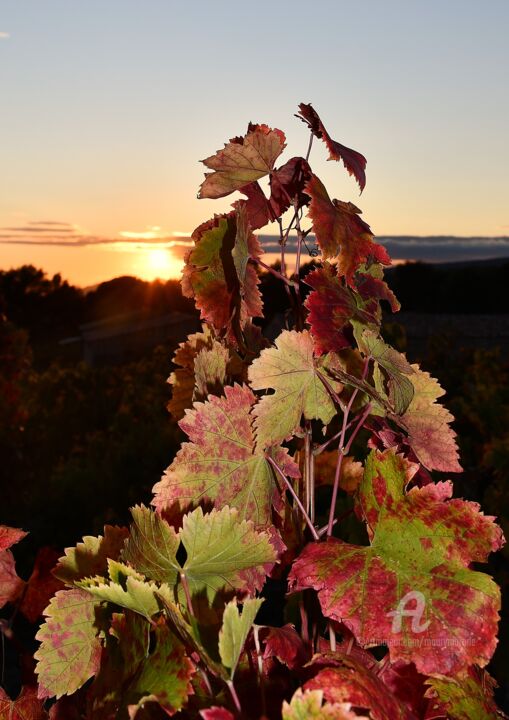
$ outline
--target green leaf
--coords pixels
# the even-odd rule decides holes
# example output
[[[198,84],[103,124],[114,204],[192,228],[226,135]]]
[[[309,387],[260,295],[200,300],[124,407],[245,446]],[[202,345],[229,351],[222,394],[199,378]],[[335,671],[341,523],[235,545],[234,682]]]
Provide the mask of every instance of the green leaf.
[[[149,619],[160,611],[159,604],[155,594],[159,589],[155,583],[146,581],[144,577],[125,564],[109,562],[110,580],[100,577],[88,578],[76,583],[76,585],[91,594],[100,601],[109,602],[133,611]]]
[[[248,598],[243,603],[242,613],[240,613],[236,600],[229,602],[226,606],[223,617],[223,624],[219,636],[219,651],[222,664],[229,670],[231,679],[233,679],[245,642],[254,622],[257,613],[263,602],[263,599],[258,599]]]
[[[327,358],[315,360],[313,354],[313,338],[308,331],[299,332],[284,330],[275,341],[276,347],[265,349],[249,368],[249,380],[254,390],[275,389],[272,395],[264,395],[254,409],[258,447],[265,448],[278,443],[296,432],[303,416],[308,420],[318,419],[327,425],[335,414],[335,406],[319,376],[319,372],[326,376],[332,386],[337,387],[336,383],[328,377],[325,369]]]
[[[178,536],[173,527],[158,514],[143,506],[137,506],[131,509],[134,522],[130,526],[129,536],[122,554],[123,561],[129,563],[139,572],[155,581],[175,585],[180,567],[176,560],[176,555],[180,541]]]
[[[41,644],[34,656],[37,661],[36,671],[39,682],[39,698],[67,695],[72,694],[97,672],[100,663],[101,647],[97,634],[95,610],[98,602],[85,591],[77,589],[58,591],[44,612],[45,621],[35,637]]]
[[[468,669],[467,677],[461,678],[430,678],[426,681],[430,688],[425,696],[432,698],[433,708],[440,711],[451,720],[498,720],[504,716],[499,712],[494,701],[493,695],[496,684],[487,672],[475,667]]]
[[[222,589],[251,593],[261,588],[276,559],[276,553],[270,542],[268,533],[255,531],[252,522],[243,520],[239,522],[239,512],[234,509],[226,506],[221,510],[215,510],[205,515],[200,507],[184,517],[180,538],[187,554],[182,571],[186,576],[192,595],[205,589],[209,600],[213,600],[217,592]]]
[[[128,709],[130,718],[135,718],[139,710],[143,708],[147,703],[158,703],[163,710],[169,715],[173,715],[184,706],[189,695],[193,692],[190,680],[194,672],[193,663],[186,657],[184,647],[165,624],[159,624],[155,630],[155,648],[145,661],[138,676],[129,689]]]
[[[376,362],[375,368],[381,367],[387,376],[387,390],[380,382],[380,375],[375,373],[376,388],[378,392],[382,394],[386,393],[393,409],[396,414],[401,415],[406,411],[410,404],[414,395],[414,388],[411,377],[415,369],[410,365],[404,356],[388,345],[374,332],[364,329],[361,335],[356,332],[359,347],[364,354],[372,357]]]
[[[53,574],[67,584],[72,584],[76,581],[84,578],[102,574],[106,572],[108,559],[116,560],[119,556],[128,532],[126,528],[106,525],[104,529],[104,536],[87,536],[75,547],[65,549],[65,555],[60,558]]]

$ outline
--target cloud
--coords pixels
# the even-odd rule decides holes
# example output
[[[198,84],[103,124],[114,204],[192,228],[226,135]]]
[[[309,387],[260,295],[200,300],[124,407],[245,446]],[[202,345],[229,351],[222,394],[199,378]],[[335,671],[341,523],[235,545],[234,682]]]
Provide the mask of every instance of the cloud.
[[[10,37],[10,33],[6,32],[0,31],[0,39],[9,39]]]
[[[122,231],[116,236],[102,236],[88,233],[77,225],[59,221],[44,221],[40,220],[26,222],[18,226],[0,227],[0,244],[41,246],[46,247],[66,247],[107,246],[125,250],[147,249],[155,247],[170,249],[179,256],[183,255],[191,243],[186,243],[187,233],[167,231],[158,226],[152,226],[143,232],[133,231]]]

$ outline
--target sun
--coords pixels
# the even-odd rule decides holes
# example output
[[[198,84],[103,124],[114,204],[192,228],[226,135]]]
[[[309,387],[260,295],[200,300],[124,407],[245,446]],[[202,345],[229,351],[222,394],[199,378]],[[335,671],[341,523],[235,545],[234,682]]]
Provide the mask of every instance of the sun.
[[[170,250],[159,248],[148,250],[146,258],[146,272],[153,277],[166,278],[175,274],[175,262]]]

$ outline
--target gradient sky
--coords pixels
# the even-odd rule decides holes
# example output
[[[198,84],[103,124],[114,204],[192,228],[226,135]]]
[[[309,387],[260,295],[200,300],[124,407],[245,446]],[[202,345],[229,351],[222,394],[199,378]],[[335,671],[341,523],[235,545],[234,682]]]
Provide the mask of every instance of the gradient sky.
[[[355,183],[337,163],[325,163],[326,152],[317,142],[311,158],[316,172],[329,186],[332,195],[358,203],[376,234],[384,235],[509,235],[508,45],[509,3],[505,0],[322,0],[257,2],[145,0],[0,0],[0,82],[2,98],[0,118],[0,269],[30,262],[84,285],[127,272],[147,277],[175,272],[178,263],[165,263],[165,252],[154,252],[156,240],[191,231],[199,222],[229,207],[230,198],[214,202],[195,199],[204,172],[198,160],[213,153],[231,136],[243,133],[249,119],[282,128],[289,138],[286,158],[305,152],[308,132],[293,115],[299,102],[312,102],[334,138],[366,154],[368,184],[360,200]],[[7,244],[15,238],[37,240],[37,245]],[[131,234],[149,232],[154,236],[152,244]],[[87,244],[98,238],[114,241],[99,245]]]

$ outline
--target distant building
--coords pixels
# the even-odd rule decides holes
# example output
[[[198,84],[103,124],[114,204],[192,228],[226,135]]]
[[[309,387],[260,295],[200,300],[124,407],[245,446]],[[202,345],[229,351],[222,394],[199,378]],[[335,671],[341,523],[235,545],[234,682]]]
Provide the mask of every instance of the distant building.
[[[155,317],[142,312],[113,316],[94,322],[84,324],[79,327],[80,336],[66,338],[59,343],[63,354],[69,358],[80,359],[91,365],[118,364],[139,358],[158,345],[175,345],[185,340],[188,335],[200,329],[200,324],[196,315],[177,312]]]

